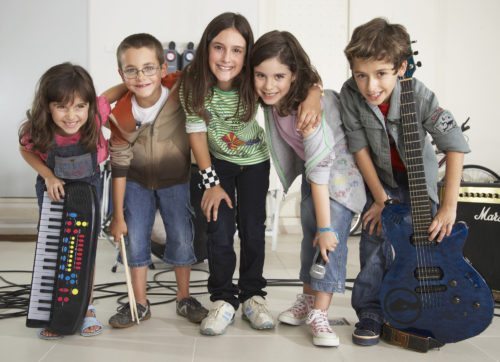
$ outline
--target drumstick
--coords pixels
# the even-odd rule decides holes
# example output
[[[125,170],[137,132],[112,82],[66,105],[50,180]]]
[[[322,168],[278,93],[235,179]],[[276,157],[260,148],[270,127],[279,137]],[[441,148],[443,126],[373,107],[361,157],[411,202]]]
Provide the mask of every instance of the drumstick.
[[[130,272],[128,264],[126,252],[126,248],[123,236],[121,236],[120,241],[121,251],[122,257],[122,261],[124,265],[128,293],[129,303],[131,310],[132,321],[136,321],[139,325],[139,319],[135,297],[131,281]]]

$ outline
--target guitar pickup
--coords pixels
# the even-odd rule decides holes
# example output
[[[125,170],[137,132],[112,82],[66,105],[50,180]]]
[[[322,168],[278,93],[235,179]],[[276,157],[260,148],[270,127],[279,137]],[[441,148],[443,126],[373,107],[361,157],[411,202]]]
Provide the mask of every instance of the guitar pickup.
[[[439,267],[417,267],[414,272],[414,276],[417,280],[421,281],[438,280],[442,280],[443,278],[443,274],[444,274],[441,268]]]

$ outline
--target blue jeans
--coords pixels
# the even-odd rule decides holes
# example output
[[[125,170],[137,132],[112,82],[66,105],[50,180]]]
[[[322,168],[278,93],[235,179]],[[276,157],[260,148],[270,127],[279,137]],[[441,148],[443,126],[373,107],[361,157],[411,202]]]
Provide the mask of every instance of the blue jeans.
[[[303,233],[303,237],[301,245],[301,259],[300,280],[305,283],[309,284],[313,290],[331,293],[343,293],[345,290],[346,266],[347,258],[347,244],[353,212],[344,206],[330,198],[330,222],[332,227],[338,232],[339,238],[339,242],[335,250],[329,253],[329,262],[325,265],[326,271],[324,278],[320,280],[311,277],[309,273],[311,267],[313,263],[316,250],[312,243],[316,234],[317,226],[315,212],[310,184],[303,179],[301,190],[302,197],[301,204],[301,221]]]
[[[389,241],[384,237],[383,233],[378,237],[375,231],[371,236],[368,232],[368,226],[362,230],[359,248],[361,269],[354,283],[351,300],[352,307],[354,308],[359,319],[368,318],[376,321],[380,323],[384,322],[383,312],[380,305],[379,294],[382,281],[394,258],[392,248]],[[383,184],[384,189],[389,197],[397,200],[401,203],[410,203],[410,197],[406,175],[400,173],[394,175],[399,187],[393,188]],[[367,202],[364,208],[362,215],[368,210],[373,203],[373,197],[367,188]],[[435,214],[436,210],[436,205],[432,201],[432,213]]]
[[[212,162],[219,177],[222,188],[226,191],[234,204],[231,210],[223,200],[219,205],[217,221],[208,223],[208,254],[209,270],[208,289],[211,301],[224,300],[237,309],[240,303],[256,295],[263,296],[267,294],[264,289],[267,283],[263,275],[265,251],[266,198],[269,186],[270,161],[266,161],[253,165],[241,166],[230,162],[212,158]],[[234,284],[232,280],[236,265],[236,255],[234,249],[234,237],[237,226],[240,243],[240,262],[238,286]]]
[[[157,209],[159,209],[167,235],[163,259],[166,263],[176,266],[183,266],[190,265],[196,262],[193,246],[193,238],[192,209],[190,204],[189,183],[180,184],[156,190],[147,189],[135,182],[127,180],[124,204],[124,214],[128,230],[128,234],[125,238],[128,262],[131,267],[139,267],[151,265],[151,235]]]

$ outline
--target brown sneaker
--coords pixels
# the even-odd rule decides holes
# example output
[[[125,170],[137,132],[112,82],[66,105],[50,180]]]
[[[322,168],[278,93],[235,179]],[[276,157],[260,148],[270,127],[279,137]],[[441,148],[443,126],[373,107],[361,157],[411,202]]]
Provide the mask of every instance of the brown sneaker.
[[[208,310],[202,306],[202,305],[198,300],[193,297],[188,297],[176,302],[176,312],[177,314],[186,318],[193,323],[200,323],[208,314]]]
[[[111,317],[108,322],[112,327],[117,328],[127,328],[133,326],[137,322],[132,320],[132,317],[129,302],[127,304],[119,308],[116,314]],[[144,321],[150,319],[151,315],[150,307],[150,303],[148,299],[146,307],[141,304],[137,303],[137,312],[139,317],[139,321]]]

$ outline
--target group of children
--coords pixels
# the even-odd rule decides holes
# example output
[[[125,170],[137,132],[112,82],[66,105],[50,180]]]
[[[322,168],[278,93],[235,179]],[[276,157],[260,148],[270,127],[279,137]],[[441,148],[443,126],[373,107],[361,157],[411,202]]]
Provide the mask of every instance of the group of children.
[[[360,346],[377,344],[383,320],[378,294],[382,278],[392,259],[390,246],[381,232],[381,212],[388,198],[408,199],[408,192],[401,124],[398,77],[404,75],[411,42],[404,27],[377,18],[357,28],[345,50],[353,74],[339,93],[323,89],[321,79],[297,39],[289,32],[271,31],[255,41],[248,20],[236,13],[223,13],[212,20],[204,31],[194,59],[181,73],[167,74],[161,42],[149,34],[133,34],[122,41],[117,50],[118,71],[124,83],[96,96],[90,75],[79,66],[66,63],[52,67],[41,77],[34,102],[19,133],[22,157],[38,172],[36,188],[40,205],[44,189],[54,201],[64,196],[64,184],[78,179],[99,187],[99,164],[108,157],[108,147],[100,129],[110,118],[111,137],[108,143],[112,169],[113,216],[110,230],[115,240],[125,237],[134,293],[141,322],[152,317],[146,291],[147,267],[151,262],[150,242],[155,213],[159,210],[168,236],[163,260],[174,267],[177,284],[176,313],[199,325],[203,335],[222,335],[234,319],[236,310],[242,305],[242,317],[256,330],[272,329],[276,323],[267,306],[264,275],[266,200],[269,184],[270,157],[285,191],[297,176],[302,175],[301,222],[303,232],[300,277],[304,287],[291,307],[277,316],[280,322],[292,325],[310,324],[314,345],[339,346],[339,339],[329,324],[327,313],[334,292],[341,293],[345,290],[347,243],[352,216],[362,211],[363,229],[360,244],[361,270],[354,285],[352,304],[359,318],[352,341]],[[440,240],[450,232],[455,219],[461,165],[468,148],[451,114],[440,107],[433,93],[417,80],[413,81],[420,125],[448,155],[444,198],[429,229],[429,238]],[[212,305],[207,311],[189,292],[190,267],[194,262],[192,214],[189,189],[191,150],[199,168],[204,192],[200,206],[208,222],[207,241],[209,271],[208,288]],[[100,334],[103,328],[96,318],[92,304],[82,322],[81,334],[85,336]],[[437,205],[435,158],[427,157],[425,163],[430,200]],[[109,324],[117,329],[133,326],[129,303],[110,318]],[[321,279],[309,274],[317,249],[326,263],[326,275]],[[233,246],[236,227],[240,241],[238,285],[232,283],[237,257]],[[258,104],[264,108],[265,132],[255,119]],[[45,328],[38,333],[44,340],[63,337]],[[429,140],[421,140],[425,156]],[[75,164],[74,168],[63,167],[65,162]],[[441,126],[453,120],[452,128]]]

